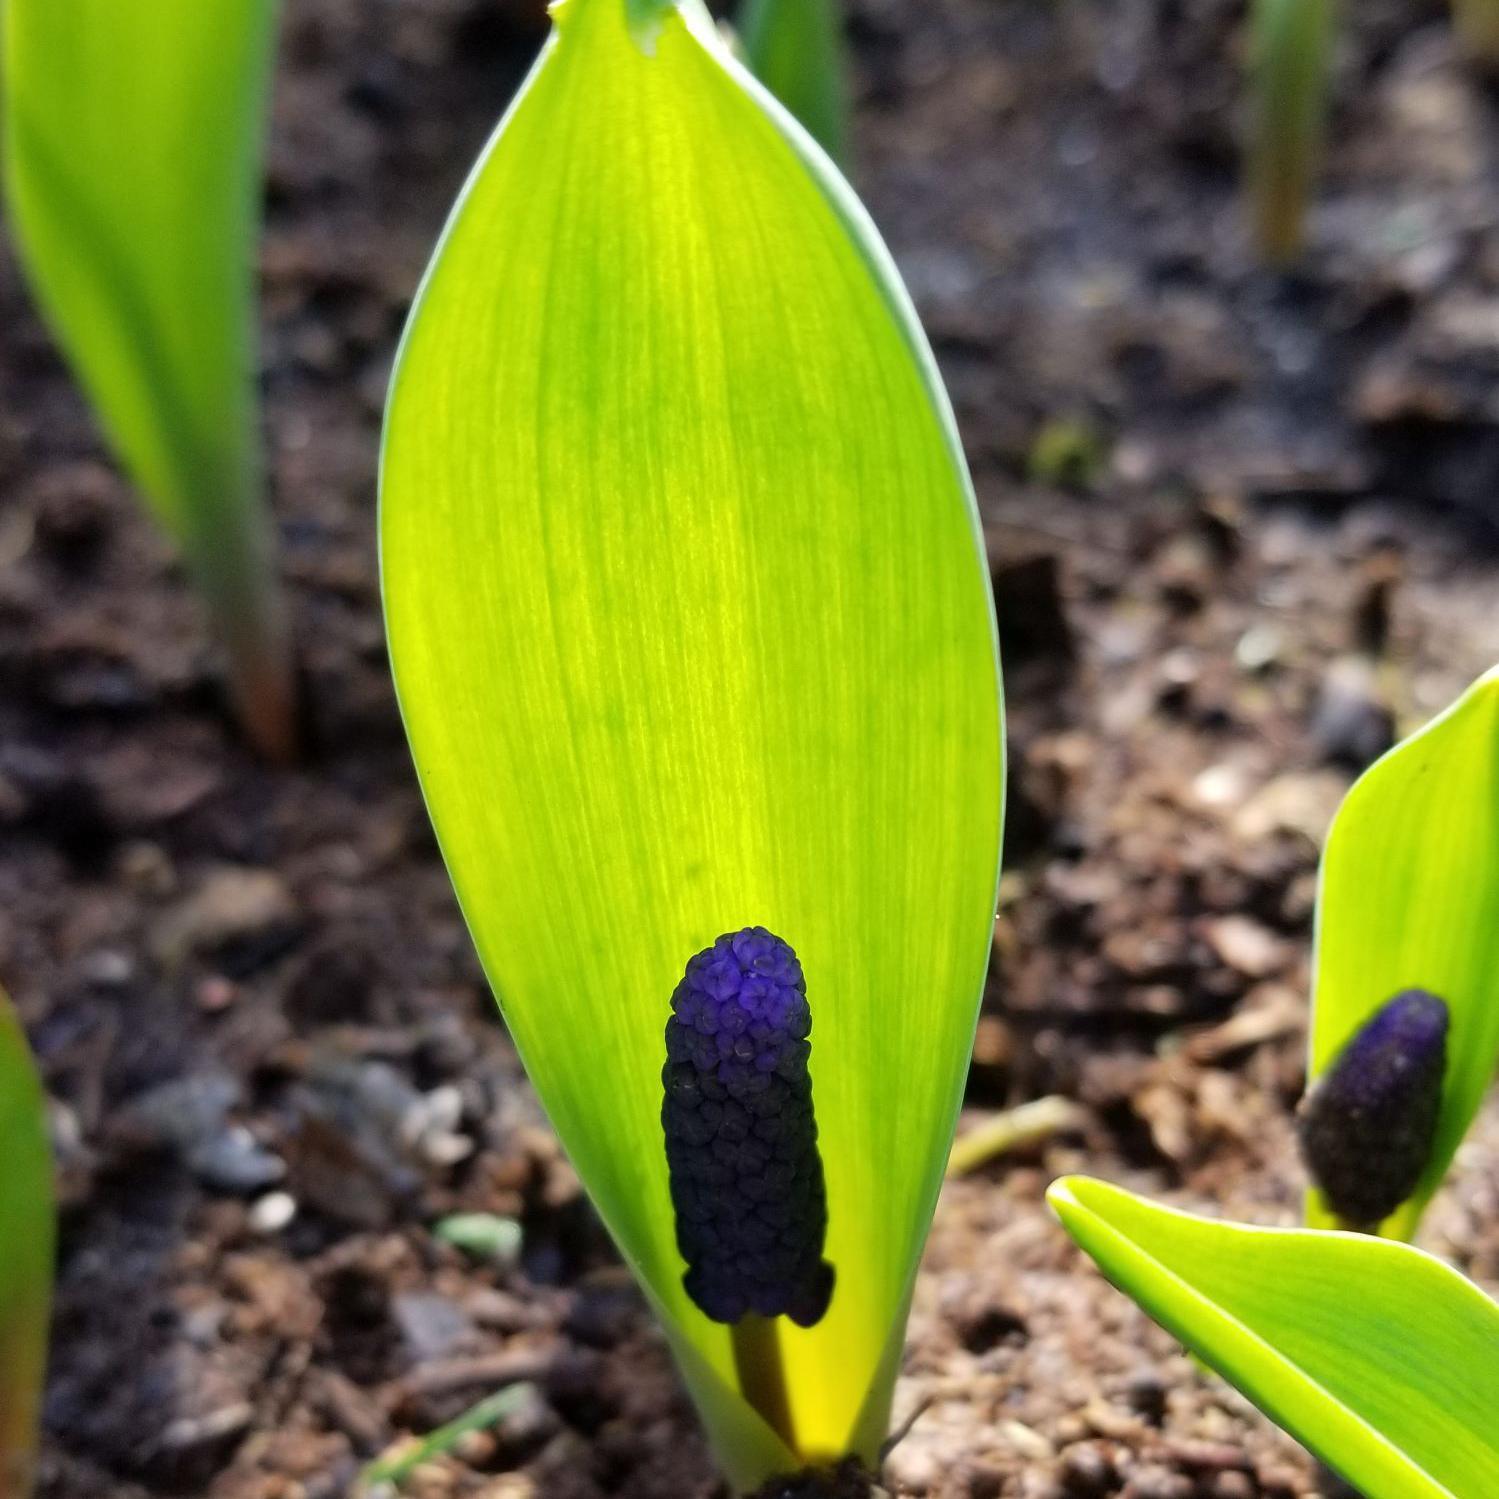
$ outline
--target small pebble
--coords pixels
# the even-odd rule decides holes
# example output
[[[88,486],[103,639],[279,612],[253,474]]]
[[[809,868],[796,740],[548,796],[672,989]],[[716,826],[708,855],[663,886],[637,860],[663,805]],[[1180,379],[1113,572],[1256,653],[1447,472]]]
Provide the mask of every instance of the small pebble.
[[[1100,1443],[1088,1442],[1069,1447],[1063,1455],[1060,1472],[1063,1491],[1070,1499],[1092,1499],[1112,1492],[1118,1477],[1114,1464],[1107,1451]]]
[[[976,1460],[969,1467],[967,1474],[968,1499],[1000,1499],[1004,1493],[1006,1477],[1004,1468],[999,1464],[983,1460]]]
[[[391,1310],[413,1361],[417,1363],[434,1361],[451,1356],[473,1342],[476,1330],[471,1320],[460,1306],[444,1296],[426,1291],[397,1294],[391,1301]]]
[[[1194,1485],[1191,1479],[1178,1472],[1152,1465],[1146,1465],[1137,1470],[1121,1493],[1121,1499],[1194,1499]]]
[[[297,1214],[298,1204],[292,1195],[284,1191],[275,1191],[266,1194],[256,1200],[250,1209],[249,1222],[253,1230],[264,1235],[273,1235],[288,1227]]]
[[[255,1192],[281,1180],[285,1174],[285,1164],[279,1157],[261,1147],[248,1129],[238,1125],[230,1126],[195,1143],[183,1156],[185,1164],[206,1186],[228,1192]]]
[[[1138,1371],[1131,1376],[1125,1387],[1124,1396],[1129,1407],[1154,1425],[1160,1425],[1165,1418],[1167,1407],[1167,1386],[1157,1371],[1147,1368]]]
[[[1393,715],[1381,699],[1373,665],[1361,657],[1348,656],[1333,662],[1326,672],[1308,731],[1325,760],[1359,771],[1385,752],[1394,743],[1395,731]]]
[[[1236,663],[1245,671],[1255,673],[1265,671],[1279,660],[1283,650],[1283,641],[1279,631],[1272,626],[1252,626],[1240,637],[1235,650]]]
[[[1256,1490],[1252,1479],[1243,1471],[1227,1471],[1216,1474],[1210,1492],[1213,1499],[1255,1499]]]

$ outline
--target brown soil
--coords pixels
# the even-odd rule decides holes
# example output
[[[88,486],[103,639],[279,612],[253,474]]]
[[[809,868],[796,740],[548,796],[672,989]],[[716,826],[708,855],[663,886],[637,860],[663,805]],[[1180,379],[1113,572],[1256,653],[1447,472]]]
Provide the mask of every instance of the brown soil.
[[[1004,905],[969,1097],[973,1116],[1053,1090],[1079,1100],[1079,1131],[950,1184],[920,1278],[897,1414],[912,1423],[882,1477],[891,1492],[970,1499],[1247,1499],[1331,1492],[1303,1452],[1192,1364],[1070,1249],[1041,1200],[1053,1174],[1083,1168],[1197,1206],[1273,1223],[1293,1219],[1300,1181],[1289,1121],[1298,1095],[1316,842],[1353,770],[1498,658],[1499,290],[1492,100],[1456,63],[1437,3],[1375,0],[1340,49],[1336,143],[1306,262],[1284,278],[1254,268],[1233,189],[1239,8],[1214,0],[854,0],[860,182],[908,277],[953,390],[984,510],[1006,643],[1014,758]],[[301,643],[314,754],[291,774],[254,764],[226,725],[198,613],[178,571],[112,470],[7,261],[0,279],[0,958],[55,1097],[65,1203],[44,1499],[328,1499],[348,1492],[363,1462],[509,1382],[530,1390],[517,1412],[420,1472],[409,1493],[512,1499],[703,1499],[721,1492],[656,1332],[543,1124],[487,995],[425,822],[390,692],[378,609],[372,532],[375,447],[385,377],[410,294],[450,199],[540,35],[520,0],[288,0],[270,177],[265,363],[277,510]],[[1427,1238],[1490,1285],[1499,1279],[1499,1117],[1487,1117]],[[517,1253],[491,1268],[438,1241],[431,1225],[457,1209],[513,1215],[524,1229]]]

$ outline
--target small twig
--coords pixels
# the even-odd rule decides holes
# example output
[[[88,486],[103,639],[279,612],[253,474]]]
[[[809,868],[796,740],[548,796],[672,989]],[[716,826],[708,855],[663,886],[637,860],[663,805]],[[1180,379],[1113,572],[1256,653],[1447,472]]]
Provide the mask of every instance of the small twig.
[[[440,1395],[474,1386],[497,1386],[546,1378],[554,1362],[550,1357],[527,1351],[452,1360],[416,1369],[403,1382],[404,1391],[410,1395]]]
[[[736,1371],[742,1395],[793,1452],[796,1448],[796,1437],[785,1380],[785,1373],[776,1320],[749,1313],[733,1326],[731,1337]]]
[[[892,1430],[879,1449],[878,1457],[881,1468],[893,1451],[909,1434],[922,1415],[936,1403],[935,1394],[927,1394],[921,1398],[902,1422]]]
[[[1048,1095],[999,1113],[962,1135],[954,1141],[947,1168],[948,1177],[960,1176],[1011,1150],[1043,1140],[1059,1132],[1077,1128],[1083,1119],[1082,1110],[1070,1100],[1057,1095]]]

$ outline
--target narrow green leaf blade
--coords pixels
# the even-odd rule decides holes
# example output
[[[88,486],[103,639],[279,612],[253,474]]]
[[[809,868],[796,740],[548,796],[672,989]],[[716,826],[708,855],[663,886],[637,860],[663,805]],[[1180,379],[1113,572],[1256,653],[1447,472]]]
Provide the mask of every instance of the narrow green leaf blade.
[[[1335,18],[1335,0],[1255,0],[1252,16],[1251,95],[1251,135],[1248,154],[1249,191],[1256,239],[1261,256],[1273,263],[1288,261],[1301,249],[1305,213],[1322,154]]]
[[[1369,1499],[1481,1499],[1499,1492],[1499,1308],[1453,1268],[1407,1245],[1356,1234],[1257,1228],[1209,1220],[1167,1209],[1099,1181],[1073,1177],[1054,1183],[1048,1197],[1068,1231],[1113,1283]]]
[[[268,749],[284,750],[290,742],[290,688],[282,624],[271,579],[255,386],[254,282],[263,136],[276,13],[275,0],[154,0],[140,6],[111,0],[9,0],[1,12],[6,211],[34,293],[114,449],[166,528],[184,549],[230,648],[242,709]]]
[[[477,1432],[487,1430],[522,1409],[537,1393],[534,1385],[520,1382],[488,1395],[441,1427],[389,1456],[378,1459],[364,1469],[360,1479],[361,1495],[372,1489],[388,1491],[403,1484],[418,1468],[450,1452],[465,1438]]]
[[[792,1460],[736,1391],[727,1330],[704,1319],[683,1293],[659,1122],[665,1021],[685,960],[724,930],[763,922],[802,956],[814,1015],[812,1075],[826,1170],[837,1293],[819,1326],[782,1334],[802,1456],[875,1449],[885,1423],[907,1297],[951,1138],[991,936],[1002,782],[998,680],[987,576],[966,470],[911,307],[861,209],[802,132],[732,63],[699,7],[667,14],[650,47],[637,44],[621,0],[565,0],[552,42],[468,184],[418,298],[393,381],[382,469],[381,534],[387,621],[402,710],[439,838],[482,958],[539,1093],[611,1230],[651,1293],[726,1463],[747,1486]]]
[[[1382,1227],[1392,1236],[1411,1237],[1493,1079],[1499,1054],[1499,669],[1485,675],[1448,710],[1379,760],[1352,786],[1330,829],[1320,872],[1309,1076],[1314,1082],[1373,1011],[1403,988],[1424,988],[1446,1000],[1450,1013],[1447,1070],[1433,1156],[1414,1196]],[[1309,1225],[1327,1227],[1335,1221],[1315,1191],[1308,1198]]]
[[[47,1134],[44,1096],[21,1026],[6,996],[0,990],[0,1495],[5,1499],[24,1499],[31,1491],[49,1322],[55,1236],[51,1155]]]
[[[837,161],[845,160],[847,141],[847,83],[840,0],[746,0],[737,25],[747,61],[754,74],[785,105],[814,139]]]

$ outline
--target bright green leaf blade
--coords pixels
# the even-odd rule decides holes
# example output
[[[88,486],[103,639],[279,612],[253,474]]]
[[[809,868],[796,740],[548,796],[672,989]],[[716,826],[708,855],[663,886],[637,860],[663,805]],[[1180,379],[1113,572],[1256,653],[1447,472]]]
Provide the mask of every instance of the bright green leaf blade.
[[[9,0],[3,9],[5,179],[8,215],[34,292],[114,448],[161,520],[187,554],[234,657],[241,706],[270,749],[288,737],[289,691],[282,627],[271,581],[254,376],[253,295],[265,111],[276,14],[275,0],[153,0],[141,6],[111,0]]]
[[[1300,251],[1307,204],[1322,154],[1336,0],[1254,0],[1250,82],[1252,101],[1248,170],[1253,224],[1260,253],[1273,263],[1288,260]]]
[[[471,179],[421,290],[393,380],[382,469],[382,550],[388,630],[402,709],[442,848],[482,957],[539,1093],[611,1230],[652,1294],[722,1455],[746,1484],[789,1457],[735,1391],[727,1330],[704,1319],[682,1291],[659,1119],[665,1018],[686,959],[724,930],[763,922],[795,945],[806,970],[814,1019],[812,1066],[839,1288],[821,1325],[783,1335],[801,1448],[838,1453],[857,1438],[871,1457],[887,1411],[901,1320],[950,1143],[992,931],[1002,787],[998,682],[987,574],[965,470],[915,317],[863,212],[803,135],[727,57],[704,15],[668,15],[650,51],[633,43],[621,0],[566,0],[554,39]]]
[[[1499,1054],[1499,673],[1497,669],[1481,679],[1452,707],[1370,767],[1349,791],[1330,829],[1320,871],[1309,1075],[1314,1082],[1373,1011],[1403,988],[1424,988],[1446,1000],[1450,1013],[1447,1071],[1433,1157],[1414,1195],[1383,1227],[1386,1233],[1409,1238],[1451,1161],[1493,1078]],[[1308,1224],[1325,1227],[1335,1222],[1317,1193],[1308,1202]]]
[[[1484,1499],[1499,1492],[1499,1309],[1457,1271],[1410,1246],[1360,1235],[1256,1228],[1207,1220],[1164,1208],[1098,1181],[1069,1177],[1053,1185],[1048,1197],[1071,1235],[1119,1288],[1369,1499]]]
[[[53,1271],[54,1225],[52,1169],[43,1094],[21,1026],[4,993],[0,991],[0,1497],[22,1499],[30,1492],[47,1341]]]
[[[836,161],[845,158],[847,133],[847,83],[840,0],[746,0],[737,26],[747,61],[753,72]]]

